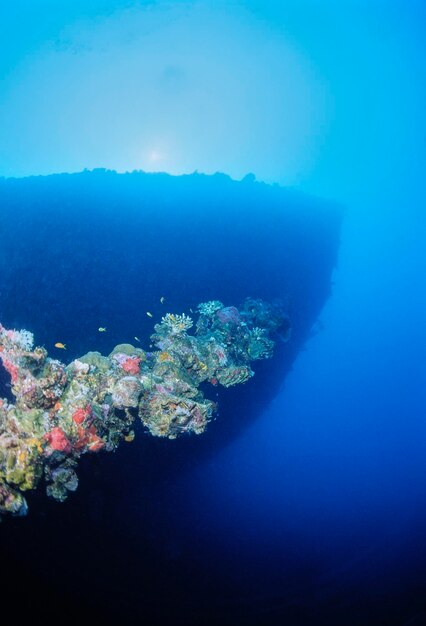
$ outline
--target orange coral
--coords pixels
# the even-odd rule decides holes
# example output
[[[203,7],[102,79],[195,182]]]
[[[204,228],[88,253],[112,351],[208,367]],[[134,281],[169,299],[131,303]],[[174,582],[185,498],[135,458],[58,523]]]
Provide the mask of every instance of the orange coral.
[[[90,405],[89,405],[84,408],[80,408],[75,411],[72,416],[73,421],[77,424],[80,425],[91,415],[91,409]]]

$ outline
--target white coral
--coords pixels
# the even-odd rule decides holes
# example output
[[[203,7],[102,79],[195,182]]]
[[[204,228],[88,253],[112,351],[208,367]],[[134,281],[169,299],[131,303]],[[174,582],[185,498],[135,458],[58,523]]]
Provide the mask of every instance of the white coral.
[[[264,328],[258,327],[254,327],[251,329],[251,333],[254,339],[259,339],[266,336],[266,329]]]
[[[203,302],[205,303],[200,303],[197,308],[197,309],[202,315],[211,316],[217,311],[223,308],[224,307],[223,303],[217,300],[212,300],[214,301]]]
[[[178,315],[168,313],[162,318],[161,323],[167,329],[168,333],[173,334],[178,334],[186,331],[193,326],[193,320],[188,316],[184,314]]]
[[[33,347],[34,343],[34,337],[32,333],[26,330],[22,330],[18,332],[17,333],[17,337],[16,341],[19,346],[24,350],[27,351],[31,351]]]
[[[1,327],[0,329],[4,341],[8,341],[15,346],[15,348],[19,349],[23,351],[31,351],[33,347],[34,343],[34,338],[32,333],[26,330],[6,330]]]

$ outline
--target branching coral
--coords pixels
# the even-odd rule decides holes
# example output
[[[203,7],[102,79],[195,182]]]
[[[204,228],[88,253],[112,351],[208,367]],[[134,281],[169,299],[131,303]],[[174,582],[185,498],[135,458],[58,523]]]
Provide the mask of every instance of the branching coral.
[[[209,301],[204,303],[200,303],[197,308],[197,309],[201,315],[210,316],[214,315],[215,312],[223,308],[224,305],[220,301],[216,300],[212,300],[214,301]]]
[[[185,332],[190,329],[193,325],[192,319],[188,316],[184,314],[178,315],[168,313],[162,318],[161,322],[161,326],[166,334],[173,334],[171,335],[179,334]]]

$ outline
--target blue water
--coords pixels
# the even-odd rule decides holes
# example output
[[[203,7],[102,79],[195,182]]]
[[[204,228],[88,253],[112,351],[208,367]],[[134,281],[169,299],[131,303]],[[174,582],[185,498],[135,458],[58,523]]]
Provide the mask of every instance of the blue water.
[[[325,328],[301,352],[283,390],[265,413],[230,446],[180,484],[178,503],[181,507],[189,488],[195,503],[191,509],[201,536],[208,527],[210,548],[215,546],[223,564],[232,553],[230,587],[237,579],[252,601],[265,607],[265,624],[284,614],[291,623],[405,624],[415,614],[421,624],[425,623],[426,554],[424,532],[426,521],[425,491],[425,440],[426,376],[424,362],[426,339],[422,326],[426,302],[420,275],[425,266],[424,250],[417,229],[424,228],[424,220],[398,215],[369,230],[369,220],[346,220],[333,296],[320,315]],[[355,227],[363,227],[362,238]]]
[[[234,619],[252,623],[396,623],[423,611],[426,553],[423,533],[426,511],[424,504],[425,372],[422,362],[426,338],[420,327],[426,296],[419,283],[419,268],[424,259],[419,233],[423,222],[415,206],[404,215],[358,217],[330,202],[248,180],[238,183],[224,176],[174,177],[99,171],[77,175],[2,181],[3,232],[1,317],[4,325],[29,328],[52,353],[56,340],[67,343],[67,361],[93,348],[107,354],[114,345],[138,335],[147,346],[152,325],[148,310],[157,318],[164,312],[159,297],[166,296],[167,310],[182,312],[211,297],[238,304],[246,296],[288,298],[294,330],[290,344],[279,343],[273,360],[257,365],[255,378],[242,388],[208,392],[220,405],[220,413],[204,435],[171,442],[156,440],[139,430],[137,442],[113,455],[83,460],[79,490],[63,505],[49,503],[40,493],[30,499],[30,517],[4,524],[4,548],[9,567],[31,584],[41,579],[51,588],[52,602],[78,594],[84,607],[99,606],[128,620],[150,614],[169,621],[178,602],[180,623]],[[138,603],[127,603],[127,595],[139,594]],[[167,589],[169,601],[163,602],[159,587]],[[3,393],[7,394],[7,376],[2,372]],[[107,325],[108,333],[99,334],[98,325]],[[63,588],[56,579],[63,566]]]
[[[171,442],[157,441],[139,431],[135,443],[81,463],[79,490],[64,504],[49,503],[40,493],[29,498],[30,514],[25,520],[8,520],[0,526],[1,552],[7,575],[2,597],[45,606],[58,617],[65,609],[77,622],[89,613],[124,623],[296,625],[415,626],[426,623],[426,422],[426,292],[425,93],[425,7],[423,1],[250,0],[236,3],[167,3],[77,2],[59,7],[23,1],[1,7],[3,84],[1,89],[0,176],[22,176],[108,167],[122,171],[225,172],[231,176],[185,176],[175,188],[168,177],[156,175],[141,193],[139,174],[122,176],[99,170],[78,175],[0,181],[0,321],[6,326],[29,329],[51,351],[56,340],[66,342],[68,360],[92,349],[107,353],[116,344],[138,335],[146,345],[153,325],[145,311],[161,316],[160,296],[166,296],[167,311],[184,312],[213,297],[237,305],[248,295],[268,299],[289,294],[294,331],[291,344],[278,343],[274,360],[258,364],[251,384],[210,396],[220,402],[220,413],[204,435]],[[6,373],[0,370],[0,396],[10,394]],[[273,185],[266,187],[248,178],[237,184],[250,171]]]

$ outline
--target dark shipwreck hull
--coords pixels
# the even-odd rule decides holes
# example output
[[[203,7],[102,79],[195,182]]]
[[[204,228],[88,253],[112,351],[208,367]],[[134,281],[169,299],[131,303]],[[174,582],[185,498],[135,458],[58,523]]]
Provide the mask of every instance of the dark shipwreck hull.
[[[220,403],[220,413],[204,435],[165,442],[139,433],[135,442],[112,455],[98,455],[81,463],[79,490],[61,506],[36,494],[29,498],[30,514],[26,519],[8,519],[0,526],[0,546],[5,576],[1,595],[13,604],[23,597],[28,607],[42,604],[57,616],[72,614],[83,620],[86,611],[96,612],[99,619],[114,615],[125,623],[145,618],[149,624],[163,619],[171,623],[202,623],[201,616],[209,611],[206,589],[218,575],[211,570],[203,582],[196,576],[190,559],[169,561],[157,547],[165,532],[161,527],[162,508],[155,499],[163,481],[170,481],[232,440],[263,411],[283,385],[292,363],[312,332],[322,308],[330,294],[339,245],[341,214],[340,207],[278,187],[257,183],[250,176],[239,183],[222,174],[173,177],[165,174],[123,173],[99,171],[0,181],[0,320],[6,327],[25,328],[34,332],[36,341],[50,349],[57,340],[67,342],[67,361],[93,349],[107,354],[115,344],[130,341],[137,335],[146,346],[155,321],[167,311],[186,314],[200,302],[214,299],[239,306],[247,296],[285,302],[292,321],[291,342],[278,341],[273,359],[255,365],[256,376],[246,385],[205,394]],[[137,514],[137,529],[131,529],[135,498],[145,504],[142,518]],[[8,377],[0,371],[0,397],[8,394]],[[98,326],[107,326],[108,332],[99,335]]]

